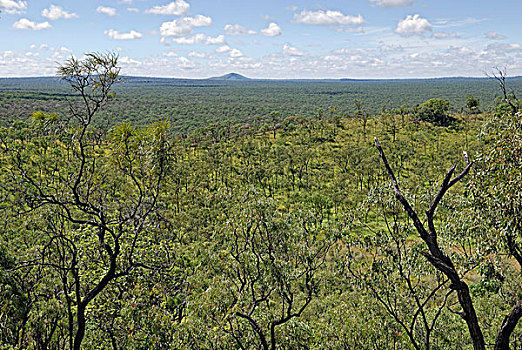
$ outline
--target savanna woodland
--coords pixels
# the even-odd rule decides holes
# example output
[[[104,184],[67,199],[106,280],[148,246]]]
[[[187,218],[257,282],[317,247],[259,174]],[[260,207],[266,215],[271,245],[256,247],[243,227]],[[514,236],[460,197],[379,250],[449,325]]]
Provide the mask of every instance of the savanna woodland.
[[[384,82],[213,82],[182,81],[174,87],[159,78],[152,88],[138,79],[121,75],[116,55],[94,53],[64,62],[51,86],[4,81],[0,93],[1,128],[0,133],[0,349],[522,349],[522,149],[522,115],[516,93],[521,81],[507,78],[504,70],[496,69],[489,80]]]

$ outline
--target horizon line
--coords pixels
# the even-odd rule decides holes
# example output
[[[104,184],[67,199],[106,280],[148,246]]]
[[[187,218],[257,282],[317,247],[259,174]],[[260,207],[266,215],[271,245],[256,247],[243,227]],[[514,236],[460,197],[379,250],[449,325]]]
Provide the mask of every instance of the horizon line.
[[[122,77],[148,79],[160,79],[183,80],[214,80],[218,81],[222,78],[222,80],[232,82],[259,81],[342,81],[386,81],[395,80],[393,81],[402,80],[433,80],[456,79],[474,79],[487,80],[494,79],[494,77],[484,76],[449,76],[427,77],[408,77],[386,78],[351,78],[347,77],[333,78],[258,78],[251,78],[238,73],[228,73],[220,76],[214,76],[203,78],[173,77],[152,76],[140,75],[122,75]],[[59,76],[51,75],[43,75],[41,76],[0,76],[0,79],[23,79],[60,78]],[[237,75],[244,79],[232,80],[234,79],[227,80],[225,77],[232,74]],[[522,75],[506,77],[508,79],[522,78]]]

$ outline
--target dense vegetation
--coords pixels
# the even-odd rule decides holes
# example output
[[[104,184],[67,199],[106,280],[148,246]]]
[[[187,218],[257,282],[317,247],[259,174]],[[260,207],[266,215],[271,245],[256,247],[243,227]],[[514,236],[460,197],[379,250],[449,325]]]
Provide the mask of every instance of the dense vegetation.
[[[450,101],[451,112],[469,112],[467,95],[471,95],[480,103],[479,108],[484,111],[493,110],[495,98],[500,95],[497,85],[492,79],[451,79],[429,80],[378,81],[242,81],[151,79],[129,77],[113,88],[117,97],[98,118],[98,127],[104,127],[109,119],[111,125],[124,120],[134,125],[144,125],[159,120],[167,120],[170,124],[170,133],[185,136],[196,129],[218,124],[255,123],[260,120],[266,120],[272,111],[279,111],[282,117],[300,115],[308,117],[326,111],[333,105],[340,116],[351,116],[357,111],[356,100],[361,101],[363,109],[376,116],[384,108],[389,109],[402,106],[409,109],[432,98],[438,98]],[[0,122],[4,124],[15,119],[25,120],[35,109],[66,116],[68,112],[67,99],[77,98],[64,83],[57,78],[29,78],[25,79],[0,79]],[[510,79],[508,84],[517,91],[522,90],[522,78]]]
[[[207,97],[208,85],[198,98],[218,121],[221,114],[237,122],[242,114],[220,109],[233,95],[242,97],[241,102],[227,106],[251,107],[265,117],[248,123],[219,123],[212,126],[201,115],[168,133],[168,121],[147,123],[147,117],[135,126],[127,115],[144,112],[140,107],[130,111],[129,96],[136,96],[132,106],[140,106],[139,89],[145,89],[143,103],[154,95],[151,109],[183,108],[172,115],[171,123],[188,114],[191,97],[198,88],[177,87],[176,99],[166,99],[173,92],[166,88],[137,87],[133,93],[112,88],[120,78],[115,56],[89,55],[83,62],[72,59],[59,70],[68,85],[61,98],[53,96],[58,114],[46,102],[29,104],[35,111],[29,119],[16,118],[0,130],[1,214],[3,223],[0,233],[0,349],[479,349],[497,343],[497,349],[522,349],[521,309],[522,116],[499,104],[497,113],[478,114],[470,105],[469,115],[452,112],[450,122],[443,123],[424,117],[416,108],[383,109],[377,115],[366,100],[345,101],[338,107],[330,98],[319,101],[310,93],[324,87],[276,83],[275,91],[266,96],[267,85],[250,86],[243,95],[237,86],[224,84]],[[427,210],[427,220],[419,214],[421,225],[430,225],[426,236],[403,205],[407,201],[416,214]],[[467,291],[483,343],[471,329],[469,307],[461,296]],[[415,105],[440,95],[393,101]],[[14,98],[31,95],[27,90],[0,92]],[[389,177],[391,171],[400,187],[400,202]],[[285,100],[291,94],[277,89],[294,86],[294,98]],[[99,119],[116,117],[106,126]],[[463,102],[470,91],[460,90]],[[462,160],[464,150],[473,163]],[[428,113],[432,103],[419,107]],[[258,107],[252,100],[266,98]],[[383,147],[376,149],[374,135]]]

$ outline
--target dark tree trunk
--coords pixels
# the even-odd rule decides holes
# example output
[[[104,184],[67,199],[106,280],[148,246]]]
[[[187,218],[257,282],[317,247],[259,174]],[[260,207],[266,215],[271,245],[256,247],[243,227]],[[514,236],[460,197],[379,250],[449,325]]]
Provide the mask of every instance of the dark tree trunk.
[[[505,317],[502,323],[496,339],[494,350],[510,350],[509,341],[510,337],[516,326],[518,322],[522,317],[522,301],[519,301],[510,314]]]

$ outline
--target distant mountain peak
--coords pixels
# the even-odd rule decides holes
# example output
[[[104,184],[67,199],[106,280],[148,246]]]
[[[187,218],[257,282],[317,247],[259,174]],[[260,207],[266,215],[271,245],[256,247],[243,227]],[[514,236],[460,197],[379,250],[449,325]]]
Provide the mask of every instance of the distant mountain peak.
[[[214,77],[213,77],[208,80],[217,80],[236,81],[243,81],[250,80],[250,79],[240,74],[236,73],[229,73],[222,76]]]

